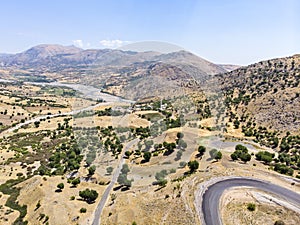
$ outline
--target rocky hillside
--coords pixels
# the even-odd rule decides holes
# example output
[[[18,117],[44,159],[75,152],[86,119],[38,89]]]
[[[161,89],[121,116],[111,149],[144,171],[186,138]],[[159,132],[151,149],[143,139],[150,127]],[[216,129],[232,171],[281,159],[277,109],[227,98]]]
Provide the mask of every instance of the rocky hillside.
[[[284,149],[284,145],[288,144],[293,149],[300,149],[299,139],[300,127],[300,90],[299,86],[300,76],[300,55],[295,55],[290,57],[274,59],[261,62],[226,73],[217,75],[210,81],[208,86],[216,93],[219,93],[219,102],[213,106],[219,109],[218,113],[219,119],[218,123],[224,125],[225,133],[234,134],[241,134],[269,147]],[[292,143],[285,142],[289,139]]]

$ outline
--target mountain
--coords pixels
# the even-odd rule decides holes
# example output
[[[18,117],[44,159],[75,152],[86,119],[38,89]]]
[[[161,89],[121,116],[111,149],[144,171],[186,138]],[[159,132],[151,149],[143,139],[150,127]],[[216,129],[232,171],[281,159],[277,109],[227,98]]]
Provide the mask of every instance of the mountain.
[[[231,120],[237,120],[236,124],[241,123],[239,127],[250,134],[260,126],[264,127],[270,130],[284,132],[299,132],[300,128],[300,75],[300,54],[289,57],[273,59],[256,63],[245,67],[242,67],[230,72],[216,75],[210,82],[211,85],[215,84],[215,92],[217,90],[225,96],[223,102],[227,107],[227,115],[231,115]]]
[[[166,94],[171,93],[165,85],[175,88],[184,86],[192,80],[197,81],[207,80],[209,76],[221,73],[226,72],[223,68],[199,57],[189,52],[182,50],[165,54],[153,51],[139,52],[126,50],[110,49],[91,49],[85,50],[72,46],[50,45],[43,44],[33,47],[24,52],[8,56],[10,57],[0,58],[1,68],[7,71],[6,78],[8,73],[14,78],[33,81],[40,81],[46,79],[70,82],[78,81],[82,83],[103,88],[103,90],[114,94],[135,99],[145,97],[145,93],[153,96],[154,90]],[[143,87],[143,91],[136,89],[140,86]]]
[[[21,53],[15,54],[5,58],[4,62],[6,66],[21,66],[27,68],[38,68],[42,66],[48,66],[51,71],[51,67],[57,69],[60,65],[62,68],[67,67],[77,67],[81,65],[89,65],[93,64],[104,65],[113,65],[122,66],[130,64],[135,62],[144,61],[160,53],[150,52],[141,53],[137,52],[126,51],[107,49],[91,49],[85,50],[72,46],[51,45],[43,44],[31,48]]]

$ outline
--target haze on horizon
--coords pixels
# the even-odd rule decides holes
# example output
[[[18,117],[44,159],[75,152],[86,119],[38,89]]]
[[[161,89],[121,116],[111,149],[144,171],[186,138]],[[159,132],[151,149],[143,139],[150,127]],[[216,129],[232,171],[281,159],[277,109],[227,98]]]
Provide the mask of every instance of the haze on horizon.
[[[0,16],[1,22],[0,53],[13,53],[20,52],[39,44],[48,44],[75,45],[82,48],[117,48],[132,43],[144,41],[159,41],[174,44],[181,47],[215,63],[226,63],[244,65],[267,59],[292,55],[300,52],[300,17],[298,13],[300,9],[300,2],[296,0],[239,1],[235,0],[195,1],[160,1],[156,0],[149,2],[135,0],[119,1],[98,1],[94,0],[82,1],[60,1],[56,0],[46,2],[32,0],[24,1],[6,1],[0,3],[1,11]]]

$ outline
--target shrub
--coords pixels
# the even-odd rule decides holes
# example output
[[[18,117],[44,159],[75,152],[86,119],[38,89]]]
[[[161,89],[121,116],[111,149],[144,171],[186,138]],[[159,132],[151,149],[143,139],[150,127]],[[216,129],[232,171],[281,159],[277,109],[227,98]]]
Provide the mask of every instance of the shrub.
[[[85,208],[81,208],[80,211],[80,213],[86,213],[87,209]]]
[[[255,211],[256,207],[257,206],[253,203],[248,203],[247,208],[249,211]]]

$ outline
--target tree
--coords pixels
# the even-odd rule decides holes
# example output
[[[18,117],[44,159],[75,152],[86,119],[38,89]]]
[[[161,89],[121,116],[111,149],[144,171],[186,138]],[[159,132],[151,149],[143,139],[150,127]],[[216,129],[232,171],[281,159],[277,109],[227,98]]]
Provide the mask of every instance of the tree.
[[[88,174],[89,176],[93,176],[96,170],[96,166],[94,165],[88,168]]]
[[[183,161],[182,160],[179,164],[180,167],[183,168],[185,167],[187,163]]]
[[[177,133],[177,138],[180,139],[182,139],[184,136],[184,134],[180,132]]]
[[[57,186],[57,187],[61,192],[63,188],[64,190],[64,184],[63,183],[59,183]]]
[[[234,122],[234,128],[237,129],[239,128],[240,123],[238,119],[237,118]]]
[[[129,169],[128,165],[126,164],[124,164],[121,170],[121,174],[119,176],[117,180],[117,182],[121,185],[128,187],[128,188],[131,187],[132,183],[132,180],[128,180],[127,175],[130,170]]]
[[[241,155],[240,153],[240,158],[242,161],[246,163],[246,162],[251,160],[251,155],[248,153],[242,153]]]
[[[120,174],[117,180],[118,183],[123,186],[130,187],[131,187],[132,183],[132,180],[128,180],[127,175],[128,174]]]
[[[122,174],[127,174],[130,170],[128,165],[126,164],[123,165],[121,170]]]
[[[80,213],[86,213],[87,209],[85,208],[81,208],[80,211]]]
[[[193,173],[199,168],[199,164],[198,161],[194,160],[193,161],[189,161],[188,163],[188,167],[189,167],[191,173]]]
[[[178,148],[183,149],[187,148],[187,144],[183,139],[179,139],[178,143],[176,144],[178,144]]]
[[[232,160],[234,160],[232,161],[238,160],[238,154],[235,152],[230,155]]]
[[[149,162],[151,157],[151,152],[144,152],[143,157],[144,157],[144,161],[147,162]]]
[[[88,189],[82,190],[84,191],[79,191],[79,196],[85,200],[86,202],[91,203],[95,201],[97,199],[98,195],[97,191],[90,189],[86,188]]]
[[[78,187],[77,186],[80,182],[80,178],[76,178],[72,180],[71,183],[74,187]]]
[[[222,159],[222,154],[219,150],[216,154],[215,159],[218,160]]]
[[[113,167],[107,167],[106,170],[107,173],[110,174],[113,172]]]
[[[36,121],[34,122],[35,128],[38,128],[40,124],[40,121]]]
[[[181,160],[180,159],[182,155],[183,154],[181,150],[179,150],[178,152],[177,150],[175,161]]]
[[[198,151],[201,157],[202,156],[203,156],[206,150],[206,147],[201,145],[201,146],[198,147]]]
[[[166,177],[168,173],[167,170],[163,169],[165,170],[161,170],[161,171],[156,173],[155,175],[155,179],[158,181],[154,183],[162,187],[165,187],[167,183],[167,180],[164,178]]]
[[[126,151],[125,154],[126,157],[129,158],[131,154],[131,152],[130,151]]]

